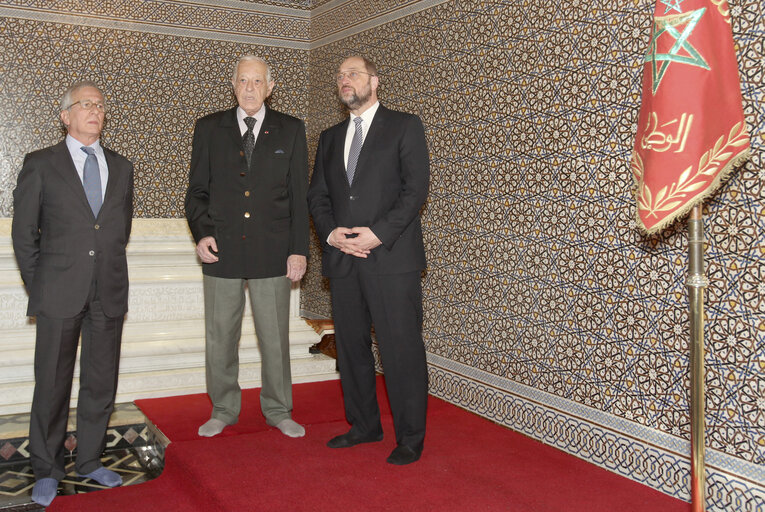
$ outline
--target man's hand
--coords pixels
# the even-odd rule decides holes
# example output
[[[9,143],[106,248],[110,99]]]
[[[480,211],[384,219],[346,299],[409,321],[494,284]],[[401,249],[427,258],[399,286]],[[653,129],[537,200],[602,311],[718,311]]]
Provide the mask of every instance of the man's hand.
[[[381,241],[377,237],[368,227],[357,227],[351,228],[337,227],[330,235],[328,240],[329,244],[339,249],[343,252],[357,257],[366,258],[373,249],[381,245]]]
[[[306,272],[307,264],[306,256],[293,254],[287,257],[287,272],[286,276],[293,282],[300,281]]]
[[[216,263],[219,259],[216,254],[218,250],[215,238],[211,236],[207,236],[200,240],[196,247],[196,252],[200,259],[204,263]]]

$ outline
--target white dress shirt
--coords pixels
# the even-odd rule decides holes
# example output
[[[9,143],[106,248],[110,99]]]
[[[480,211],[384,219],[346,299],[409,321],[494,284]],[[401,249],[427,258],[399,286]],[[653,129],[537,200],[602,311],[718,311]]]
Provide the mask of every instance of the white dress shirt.
[[[245,134],[248,128],[244,121],[245,117],[251,117],[255,118],[257,122],[253,128],[254,142],[256,142],[265,117],[266,109],[265,103],[264,105],[263,103],[260,109],[254,116],[248,116],[244,110],[240,107],[237,107],[237,118],[240,129],[241,136]]]

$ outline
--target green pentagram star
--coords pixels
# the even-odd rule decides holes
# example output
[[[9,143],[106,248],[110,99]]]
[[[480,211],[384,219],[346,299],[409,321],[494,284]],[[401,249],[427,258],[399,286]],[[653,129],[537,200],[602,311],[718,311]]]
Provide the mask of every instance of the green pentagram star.
[[[667,14],[670,10],[670,9],[675,10],[678,12],[682,13],[682,8],[681,10],[680,4],[685,0],[661,0],[662,3],[666,5],[665,13],[663,14]]]
[[[651,63],[652,75],[652,92],[655,94],[669,66],[672,62],[700,67],[709,70],[709,66],[701,55],[687,40],[697,25],[706,9],[704,8],[682,14],[655,18],[652,37],[648,52],[643,61]],[[675,41],[668,53],[657,53],[657,40],[664,34],[673,37]],[[686,54],[679,54],[680,50],[684,50]]]

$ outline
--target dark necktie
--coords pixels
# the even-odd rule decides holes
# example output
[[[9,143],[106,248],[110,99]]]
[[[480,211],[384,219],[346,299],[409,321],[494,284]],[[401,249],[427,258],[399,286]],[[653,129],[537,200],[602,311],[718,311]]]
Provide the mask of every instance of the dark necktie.
[[[255,139],[253,129],[255,125],[257,120],[252,117],[245,117],[244,121],[248,128],[243,137],[243,143],[245,155],[247,162],[249,168],[250,165],[251,157],[254,147],[255,143]]]
[[[87,154],[83,170],[83,184],[86,195],[94,216],[98,216],[102,202],[102,191],[100,173],[97,158],[94,153],[94,149],[90,147],[84,146],[80,149]]]
[[[356,168],[363,142],[362,119],[361,117],[354,118],[355,128],[355,132],[350,147],[346,172],[349,184],[352,184]]]

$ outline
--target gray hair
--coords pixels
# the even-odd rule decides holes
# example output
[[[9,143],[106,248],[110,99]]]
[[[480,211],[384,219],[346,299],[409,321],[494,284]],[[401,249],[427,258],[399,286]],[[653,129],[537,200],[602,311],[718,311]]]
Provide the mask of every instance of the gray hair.
[[[98,85],[94,82],[90,80],[83,80],[85,81],[80,81],[73,84],[66,89],[61,99],[60,103],[60,107],[62,111],[70,108],[73,104],[72,97],[76,91],[83,88],[88,87],[96,88],[103,98],[104,95],[103,92]]]
[[[270,65],[263,59],[257,56],[250,54],[248,54],[240,57],[234,66],[232,76],[232,81],[236,81],[239,65],[243,62],[259,62],[265,65],[266,69],[266,81],[270,83],[272,81],[272,77]]]
[[[349,59],[353,58],[357,58],[362,60],[366,69],[367,73],[372,76],[377,76],[377,68],[374,62],[370,59],[363,55],[351,55],[346,57],[343,62]]]

